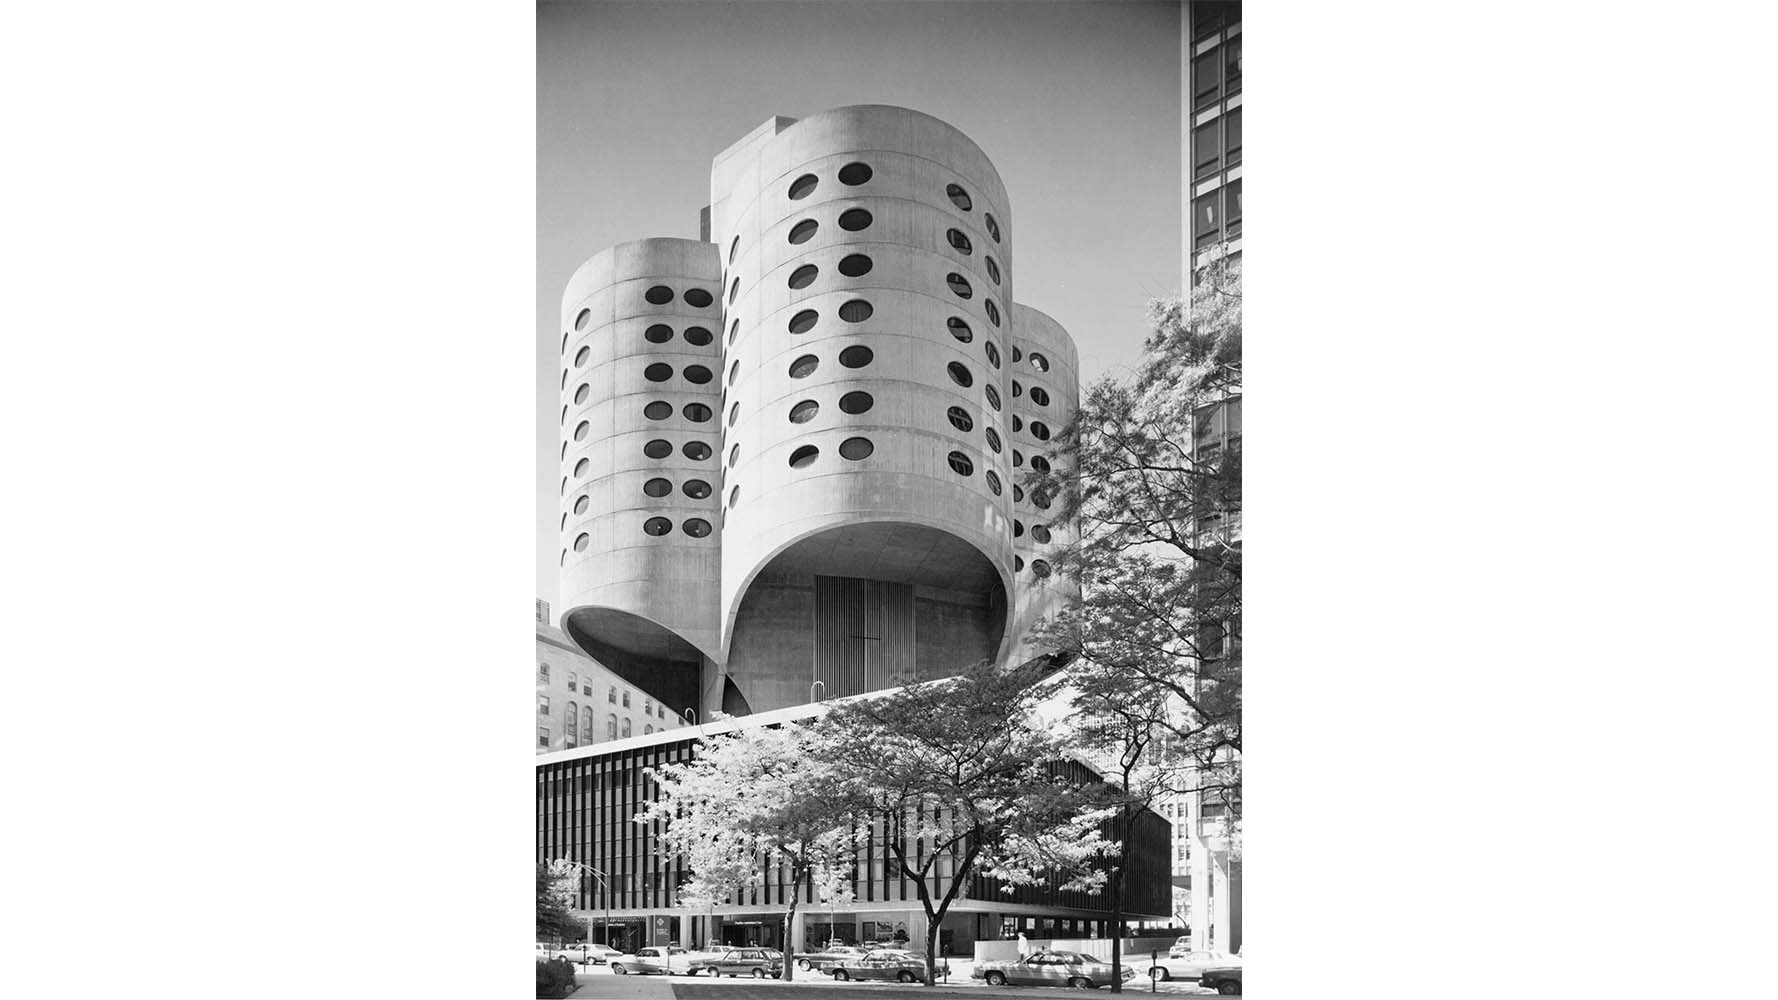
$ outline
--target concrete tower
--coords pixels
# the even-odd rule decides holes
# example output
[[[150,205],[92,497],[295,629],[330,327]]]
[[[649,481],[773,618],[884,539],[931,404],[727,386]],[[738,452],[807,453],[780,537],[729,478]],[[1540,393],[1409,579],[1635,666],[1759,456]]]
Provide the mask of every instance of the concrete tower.
[[[1013,302],[1012,210],[996,170],[969,137],[929,115],[882,105],[835,109],[798,121],[776,116],[715,157],[708,220],[711,243],[657,238],[602,251],[576,272],[564,296],[563,629],[589,653],[672,707],[746,714],[948,675],[977,660],[1021,661],[1044,654],[1021,640],[1034,621],[1077,593],[1043,559],[1069,532],[1047,520],[1048,497],[1027,496],[1019,480],[1078,405],[1077,358],[1071,339],[1051,318]]]

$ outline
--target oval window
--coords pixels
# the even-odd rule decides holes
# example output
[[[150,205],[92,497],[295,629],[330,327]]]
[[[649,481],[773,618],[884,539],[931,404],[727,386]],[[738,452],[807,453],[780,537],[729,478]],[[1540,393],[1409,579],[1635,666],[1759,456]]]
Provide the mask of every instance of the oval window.
[[[732,405],[727,421],[728,425],[732,427],[738,418],[739,410],[739,402],[737,401]]]
[[[973,428],[973,420],[965,409],[958,406],[952,406],[947,409],[947,418],[952,425],[962,432],[970,432]]]
[[[1016,414],[1012,418],[1012,428],[1014,432],[1017,432],[1023,430],[1024,426],[1022,419]]]
[[[1022,521],[1015,519],[1013,523],[1013,535],[1016,539],[1024,534],[1024,526]],[[1015,494],[1018,495],[1016,486],[1015,488]]]
[[[1051,535],[1049,529],[1041,524],[1033,526],[1031,530],[1032,537],[1038,542],[1048,544],[1051,540]]]
[[[973,463],[968,456],[959,451],[952,451],[947,456],[947,462],[954,472],[962,476],[968,476],[973,474]]]
[[[818,178],[813,174],[804,174],[793,181],[788,190],[788,197],[792,200],[801,200],[814,191],[818,183]]]
[[[581,421],[577,426],[573,434],[573,440],[577,442],[584,440],[590,430],[590,424],[585,421]]]
[[[672,490],[672,484],[667,478],[650,478],[644,483],[643,490],[648,497],[659,498],[668,495]]]
[[[984,257],[984,263],[985,267],[992,281],[997,285],[1001,283],[1001,275],[996,261],[991,257]]]
[[[652,420],[664,420],[672,416],[673,409],[670,403],[656,400],[646,405],[644,409],[644,416]]]
[[[687,496],[693,499],[706,499],[712,494],[712,486],[707,482],[700,479],[690,479],[682,487],[682,492]]]
[[[645,293],[645,299],[649,304],[662,305],[670,303],[673,299],[673,292],[670,287],[663,285],[657,285],[649,288]]]
[[[573,325],[574,332],[579,332],[584,331],[590,320],[590,309],[582,309],[577,315]]]
[[[869,411],[874,403],[874,399],[869,393],[861,391],[852,391],[839,398],[838,405],[841,411],[848,414],[859,414]]]
[[[582,458],[577,461],[573,471],[573,477],[579,477],[584,476],[590,467],[590,460],[586,458]]]
[[[1015,571],[1022,571],[1024,567],[1024,562],[1022,557],[1015,556]]]
[[[713,374],[709,368],[699,365],[692,365],[684,369],[683,376],[686,380],[695,384],[708,384],[713,378]]]
[[[818,319],[818,313],[812,309],[805,309],[794,315],[789,322],[788,328],[790,333],[795,334],[805,333],[814,327]]]
[[[655,324],[648,327],[645,331],[645,339],[652,343],[661,344],[671,340],[674,332],[671,327],[664,324]]]
[[[967,235],[955,228],[947,229],[946,238],[950,245],[955,249],[966,255],[971,254],[973,250],[973,246]]]
[[[951,291],[959,297],[965,299],[971,298],[973,293],[972,288],[965,278],[960,273],[952,272],[945,277],[947,284]]]
[[[1033,436],[1040,440],[1047,441],[1051,436],[1051,432],[1045,423],[1038,421],[1032,421],[1030,425],[1030,431]]]
[[[855,345],[842,350],[838,358],[840,364],[849,369],[856,369],[864,367],[870,364],[874,358],[874,354],[870,348],[859,345]]]
[[[1045,492],[1041,490],[1034,490],[1032,496],[1032,501],[1038,508],[1047,510],[1051,505],[1051,497]]]
[[[577,387],[573,397],[574,404],[583,404],[590,395],[590,385],[583,383]]]
[[[991,341],[984,341],[984,352],[993,367],[997,369],[1001,366],[1001,359],[999,351],[996,345]]]
[[[732,363],[730,371],[727,378],[727,384],[732,387],[739,374],[740,362],[737,360]]]
[[[946,195],[956,207],[969,212],[972,208],[972,201],[966,191],[959,185],[952,183],[946,185]]]
[[[1001,323],[999,310],[995,303],[990,299],[984,299],[984,310],[990,320],[995,326],[999,326]]]
[[[644,372],[644,377],[651,382],[663,382],[671,378],[673,374],[673,367],[665,363],[655,363],[648,366]]]
[[[695,308],[704,308],[710,306],[714,300],[713,295],[707,290],[700,288],[688,289],[683,295],[684,301]]]
[[[682,414],[688,421],[700,423],[709,421],[713,415],[712,408],[702,403],[687,403],[682,409]]]
[[[1048,372],[1050,367],[1047,358],[1042,354],[1033,352],[1027,355],[1032,366],[1041,372]]]
[[[728,254],[728,263],[732,264],[734,260],[741,238],[737,234],[733,239],[730,250]]]
[[[1013,379],[1011,383],[1012,389],[1012,396],[1016,399],[1020,397],[1023,393],[1023,389],[1022,384],[1017,379]]]
[[[874,445],[869,439],[862,437],[851,437],[842,442],[838,449],[842,458],[853,461],[863,460],[871,455],[874,451]]]
[[[838,271],[843,275],[849,277],[860,277],[871,272],[873,265],[873,261],[869,256],[861,254],[852,254],[841,259],[837,266]]]
[[[694,461],[701,461],[709,458],[712,453],[711,447],[705,442],[698,440],[685,442],[681,450],[683,455],[687,458]]]
[[[992,451],[998,454],[1002,452],[1002,443],[1000,437],[994,428],[990,427],[985,428],[985,435]]]
[[[1002,484],[997,474],[992,470],[985,471],[985,479],[992,494],[999,497],[1002,493]]]
[[[583,346],[577,353],[574,360],[574,365],[577,367],[584,366],[587,362],[590,356],[590,347]]]
[[[841,168],[838,174],[838,178],[842,184],[850,186],[857,186],[868,182],[873,175],[872,168],[863,162],[853,162]]]
[[[732,468],[737,462],[740,448],[737,442],[731,449],[727,464]]]
[[[947,319],[947,327],[954,338],[963,343],[969,343],[973,338],[973,333],[971,329],[963,319],[954,316]]]
[[[868,301],[861,299],[848,300],[840,306],[839,313],[840,317],[843,321],[855,323],[869,319],[873,315],[874,309]]]
[[[1001,234],[999,226],[992,214],[984,212],[984,223],[992,239],[997,243],[1001,241]]]
[[[819,403],[814,400],[804,400],[794,405],[790,411],[789,416],[790,422],[797,424],[805,423],[813,419],[819,412]]]
[[[662,439],[655,439],[645,443],[644,452],[649,459],[662,459],[672,455],[673,447],[670,442]]]
[[[842,230],[854,232],[860,231],[870,226],[873,222],[873,218],[870,212],[861,208],[854,208],[841,213],[838,219],[838,224]]]
[[[644,522],[643,529],[645,533],[651,536],[663,536],[669,533],[672,527],[672,522],[664,517],[652,517]]]
[[[731,508],[737,504],[740,493],[740,486],[736,485],[731,490],[727,505]]]
[[[1047,459],[1041,455],[1034,455],[1029,462],[1032,469],[1041,474],[1048,474],[1051,470],[1051,466]]]
[[[805,219],[793,226],[788,235],[788,242],[792,244],[801,244],[808,241],[816,232],[819,224],[813,219]]]
[[[711,533],[712,527],[707,520],[700,518],[690,518],[683,522],[682,527],[685,533],[693,537],[700,538],[706,537]]]
[[[958,362],[952,362],[947,365],[947,371],[953,382],[962,387],[970,387],[973,383],[973,378],[967,367]]]
[[[813,355],[804,355],[794,360],[791,364],[788,371],[789,377],[796,379],[804,378],[813,373],[818,367],[818,358]]]
[[[580,533],[573,542],[573,550],[576,552],[583,552],[587,547],[590,541],[590,536],[585,533]]]
[[[1041,578],[1046,578],[1051,575],[1051,567],[1045,560],[1039,559],[1033,561],[1031,565],[1031,570],[1034,576]]]
[[[712,332],[706,328],[699,326],[690,326],[684,332],[684,339],[694,346],[702,347],[710,345],[714,339]]]
[[[819,449],[812,445],[804,445],[793,451],[789,459],[790,468],[800,469],[808,467],[815,462],[819,454]]]
[[[1023,465],[1024,461],[1024,457],[1022,452],[1015,448],[1013,451],[1013,464],[1015,468]]]
[[[730,290],[728,294],[728,302],[732,305],[738,295],[739,287],[739,279],[737,275],[732,281]]]
[[[996,387],[992,385],[986,385],[984,389],[985,396],[991,407],[997,412],[1001,410],[1002,406],[1001,398]]]
[[[1041,407],[1046,407],[1049,403],[1049,397],[1047,393],[1043,388],[1034,386],[1030,392],[1030,398],[1033,403]]]
[[[590,504],[590,498],[584,494],[576,498],[572,510],[575,515],[583,514],[587,509]]]
[[[727,341],[729,345],[733,345],[738,334],[739,328],[739,319],[737,318],[732,322]]]
[[[788,286],[792,289],[802,289],[807,287],[815,281],[819,273],[819,268],[812,264],[805,264],[795,269],[788,278]]]
[[[1024,491],[1022,487],[1015,485],[1013,491],[1013,496],[1016,502],[1022,502],[1024,499]]]

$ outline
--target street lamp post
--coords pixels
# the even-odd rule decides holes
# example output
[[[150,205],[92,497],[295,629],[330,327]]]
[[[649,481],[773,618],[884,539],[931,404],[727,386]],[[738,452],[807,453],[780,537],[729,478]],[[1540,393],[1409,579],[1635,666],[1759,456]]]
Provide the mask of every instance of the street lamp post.
[[[598,880],[605,905],[605,923],[602,943],[609,947],[610,912],[610,893],[605,873],[589,864],[563,859],[565,863],[584,873],[590,873]],[[589,916],[588,923],[588,936],[590,944],[591,930],[591,921]],[[583,969],[586,964],[586,953],[583,948]]]
[[[810,701],[813,702],[820,700],[816,693],[816,688],[819,687],[823,696],[825,693],[825,682],[821,680],[814,680],[810,686]]]

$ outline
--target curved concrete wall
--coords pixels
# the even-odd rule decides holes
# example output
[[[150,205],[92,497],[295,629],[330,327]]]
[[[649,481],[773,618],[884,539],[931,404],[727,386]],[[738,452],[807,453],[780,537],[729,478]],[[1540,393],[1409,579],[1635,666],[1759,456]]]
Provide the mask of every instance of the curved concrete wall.
[[[935,530],[970,543],[993,570],[1000,595],[992,655],[1005,654],[1012,578],[1010,454],[1005,448],[1009,303],[1013,278],[1009,213],[999,176],[971,140],[937,119],[904,109],[867,105],[825,112],[795,123],[718,163],[714,183],[729,185],[712,210],[712,237],[731,261],[724,274],[731,332],[724,434],[726,534],[722,597],[725,653],[731,652],[749,586],[776,554],[799,542],[848,525],[885,522]],[[753,664],[729,655],[727,668],[745,691],[749,675],[809,664]],[[870,455],[856,461],[841,456],[840,444],[855,437],[870,441]],[[871,408],[859,414],[841,411],[841,396],[867,392]],[[896,562],[897,553],[859,553],[859,577],[875,562]],[[862,368],[843,365],[841,352],[863,347],[872,357]],[[812,464],[792,468],[791,456],[810,446],[819,450]],[[868,273],[842,274],[842,260],[868,258]],[[849,322],[842,306],[867,302],[869,317]],[[811,419],[792,422],[793,409],[811,401],[818,407]],[[972,429],[963,431],[946,417],[950,407],[960,407]],[[960,341],[947,324],[954,318],[970,327],[969,343]],[[793,378],[792,364],[812,356],[813,372]],[[792,321],[812,310],[815,322],[802,333]],[[970,286],[967,299],[950,287],[953,273]],[[955,452],[973,468],[960,475],[949,462]],[[947,371],[958,364],[971,385],[960,386]],[[962,190],[967,210],[946,193],[951,184]],[[998,453],[988,444],[991,427],[1003,443]],[[992,393],[1003,402],[999,411],[986,401]]]
[[[646,239],[612,247],[592,257],[570,278],[562,304],[563,351],[562,570],[564,629],[601,661],[634,657],[633,661],[606,664],[626,676],[668,670],[684,672],[690,644],[706,659],[716,648],[720,543],[718,531],[720,346],[719,266],[714,246],[694,239]],[[700,677],[692,676],[693,701],[669,693],[684,690],[689,679],[630,676],[677,710],[695,706]],[[669,490],[654,497],[644,487],[662,479]],[[665,302],[649,301],[652,289],[671,291]],[[672,450],[658,459],[647,452],[651,444]],[[689,378],[701,368],[711,375],[702,385]],[[645,529],[651,521],[668,529],[657,536]],[[709,409],[707,420],[693,420],[699,406]],[[700,290],[711,297],[697,306]]]
[[[1042,572],[1057,551],[1075,537],[1075,525],[1058,522],[1023,485],[1034,458],[1057,461],[1049,443],[1073,418],[1079,406],[1078,355],[1071,336],[1047,314],[1020,304],[1013,304],[1016,354],[1010,377],[1016,383],[1011,412],[1017,420],[1011,443],[1021,467],[1015,470],[1015,535],[1013,546],[1016,558],[1015,645],[1010,658],[1019,663],[1052,650],[1023,641],[1026,633],[1043,618],[1080,597],[1079,584],[1071,578]],[[1038,435],[1045,430],[1051,435],[1048,441]]]
[[[1028,655],[1019,639],[1034,618],[1066,595],[1058,583],[1035,580],[1029,565],[1043,550],[1013,535],[1014,518],[1038,520],[1029,499],[1015,505],[1014,448],[1032,454],[1031,419],[1061,429],[1077,402],[1075,347],[1052,319],[1013,304],[1012,219],[1003,183],[979,147],[950,125],[906,108],[858,106],[765,123],[714,159],[708,242],[657,238],[624,244],[592,257],[571,279],[563,303],[563,554],[564,628],[584,648],[621,672],[659,674],[650,692],[679,708],[663,687],[695,671],[698,710],[768,710],[808,700],[812,681],[823,680],[830,696],[892,683],[903,677],[951,672],[967,659]],[[847,681],[836,667],[850,638],[879,643]],[[693,402],[711,406],[715,419],[695,424],[683,415]],[[703,365],[715,376],[702,386],[682,378],[687,365]],[[692,478],[711,484],[710,497],[688,498],[682,488]],[[652,460],[643,448],[656,439],[672,444],[672,455]],[[643,486],[656,477],[671,481],[672,493],[650,497]],[[712,331],[708,347],[685,342],[690,325]],[[711,292],[712,304],[693,307],[683,294],[694,287]],[[649,519],[665,517],[672,529],[657,537],[642,530]],[[675,293],[667,303],[650,303],[645,292],[661,284]],[[649,382],[647,368],[663,363],[674,370],[666,382]],[[684,532],[694,516],[712,524],[707,538]],[[708,460],[685,455],[691,440],[712,446]],[[1049,393],[1048,407],[1031,406],[1027,386]],[[645,415],[651,401],[672,406],[666,420]],[[645,334],[664,323],[674,336],[656,344]],[[1047,356],[1047,374],[1013,358]]]

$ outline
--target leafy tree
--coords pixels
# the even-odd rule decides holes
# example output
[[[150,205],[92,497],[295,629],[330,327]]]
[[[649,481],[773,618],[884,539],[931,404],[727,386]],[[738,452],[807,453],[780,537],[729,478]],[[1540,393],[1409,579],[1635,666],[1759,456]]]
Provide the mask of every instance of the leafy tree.
[[[667,765],[649,772],[660,788],[660,798],[635,820],[640,823],[665,822],[659,845],[663,851],[680,853],[693,876],[681,888],[682,898],[695,905],[716,905],[755,881],[764,863],[777,862],[789,867],[789,902],[782,918],[784,941],[790,945],[794,917],[805,888],[812,888],[818,901],[850,903],[850,885],[842,880],[851,868],[850,835],[854,820],[847,793],[834,766],[803,727],[789,725],[777,727],[749,727],[699,742],[697,755],[689,762]],[[794,963],[786,960],[781,977],[792,980]]]
[[[1051,563],[1082,583],[1083,600],[1040,623],[1032,637],[1071,656],[1078,706],[1099,720],[1090,740],[1103,754],[1138,763],[1124,776],[1120,810],[1149,801],[1148,781],[1221,800],[1230,821],[1231,842],[1238,843],[1241,767],[1241,453],[1238,417],[1241,391],[1240,258],[1223,256],[1201,271],[1189,303],[1169,299],[1150,304],[1153,329],[1138,367],[1128,375],[1108,377],[1089,387],[1076,418],[1057,436],[1049,472],[1029,474],[1026,489],[1055,497],[1060,521],[1077,525],[1078,535]]]
[[[536,939],[540,941],[569,941],[577,939],[585,928],[582,923],[569,912],[570,894],[565,890],[562,872],[549,863],[538,863],[537,871]]]
[[[1095,889],[1105,877],[1088,862],[1107,847],[1098,829],[1105,814],[1091,810],[1088,789],[1058,773],[1065,749],[1045,731],[1026,724],[1039,704],[1054,693],[1036,665],[1002,670],[981,662],[955,678],[910,685],[887,694],[839,703],[814,726],[829,757],[852,781],[852,798],[866,815],[880,817],[889,857],[902,878],[914,886],[927,919],[925,984],[934,981],[940,922],[974,877],[994,877],[1010,888],[1056,877],[1064,889]]]

